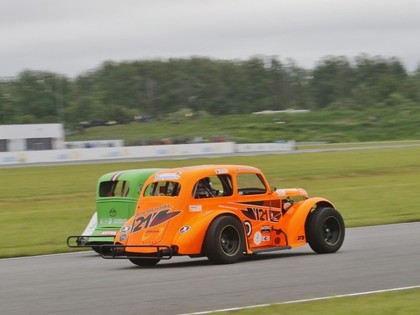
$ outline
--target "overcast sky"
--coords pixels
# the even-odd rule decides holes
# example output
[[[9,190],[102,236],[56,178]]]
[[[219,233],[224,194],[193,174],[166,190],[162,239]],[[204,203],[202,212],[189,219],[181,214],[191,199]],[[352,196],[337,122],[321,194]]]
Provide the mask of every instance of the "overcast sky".
[[[396,57],[401,60],[408,71],[414,70],[420,62],[420,0],[168,0],[0,0],[0,77],[13,76],[26,69],[51,71],[73,77],[98,67],[106,60],[116,61],[166,58],[186,58],[197,56],[231,60],[238,59],[244,60],[256,55],[275,56],[281,60],[293,59],[299,66],[310,69],[325,56],[344,56],[352,58],[366,52],[369,56]]]

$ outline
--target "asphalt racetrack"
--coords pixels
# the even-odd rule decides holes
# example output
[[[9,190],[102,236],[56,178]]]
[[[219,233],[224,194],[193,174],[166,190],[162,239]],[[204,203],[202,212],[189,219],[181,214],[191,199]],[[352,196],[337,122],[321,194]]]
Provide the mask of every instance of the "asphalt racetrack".
[[[175,257],[150,268],[137,267],[126,260],[105,260],[92,251],[0,260],[0,296],[1,308],[0,313],[4,315],[20,314],[99,314],[103,315],[112,314],[181,314],[320,297],[420,285],[420,222],[401,224],[347,229],[345,242],[340,251],[334,254],[314,254],[308,246],[297,249],[261,254],[247,258],[233,265],[212,265],[204,258]]]

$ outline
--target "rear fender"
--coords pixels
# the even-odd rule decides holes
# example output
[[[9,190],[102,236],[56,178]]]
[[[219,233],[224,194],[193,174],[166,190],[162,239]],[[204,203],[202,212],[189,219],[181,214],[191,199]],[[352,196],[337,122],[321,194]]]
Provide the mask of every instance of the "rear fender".
[[[311,211],[316,211],[317,208],[326,206],[330,207],[335,208],[333,204],[326,199],[319,197],[313,197],[300,202],[295,203],[283,216],[280,221],[280,225],[282,230],[287,234],[289,245],[292,247],[296,247],[304,245],[307,243],[306,237],[305,226],[306,220],[308,216]]]
[[[195,217],[188,221],[180,227],[173,239],[173,244],[178,246],[178,253],[182,255],[182,254],[193,255],[198,255],[202,253],[202,248],[206,233],[213,220],[217,217],[224,215],[232,216],[240,220],[236,214],[229,211],[225,211],[222,213],[219,211],[210,211],[205,214],[199,219]]]
[[[133,224],[135,217],[133,216],[130,218],[125,222],[117,233],[115,237],[115,243],[121,244],[123,245],[127,245],[128,242],[130,237]]]

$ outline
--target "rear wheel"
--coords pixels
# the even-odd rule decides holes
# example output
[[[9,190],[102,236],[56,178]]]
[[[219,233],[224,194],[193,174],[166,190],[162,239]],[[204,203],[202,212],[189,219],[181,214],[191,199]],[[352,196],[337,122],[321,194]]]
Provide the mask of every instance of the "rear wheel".
[[[238,219],[228,216],[222,216],[215,219],[211,224],[206,234],[204,242],[204,249],[207,256],[210,261],[216,264],[227,264],[236,262],[243,256],[244,248],[244,234],[242,224]]]
[[[157,264],[160,260],[159,258],[129,258],[130,261],[134,264],[140,266],[153,266]]]
[[[313,250],[318,253],[332,253],[338,251],[343,244],[345,233],[345,226],[341,215],[336,209],[329,207],[325,207],[316,210],[308,215],[305,228],[308,243]]]

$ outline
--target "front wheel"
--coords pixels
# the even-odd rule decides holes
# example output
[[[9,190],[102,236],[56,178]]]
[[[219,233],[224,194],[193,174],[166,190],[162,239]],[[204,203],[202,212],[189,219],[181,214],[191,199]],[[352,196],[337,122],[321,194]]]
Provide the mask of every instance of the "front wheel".
[[[245,248],[243,227],[241,223],[238,219],[228,216],[222,216],[216,218],[211,224],[206,234],[204,242],[204,249],[208,258],[212,263],[219,264],[227,264],[234,263],[240,259],[243,255],[244,249]]]
[[[332,253],[339,250],[343,243],[345,235],[345,227],[343,219],[339,212],[335,209],[330,207],[324,207],[316,210],[309,214],[306,223],[305,228],[307,237],[307,241],[311,248],[317,253]]]

